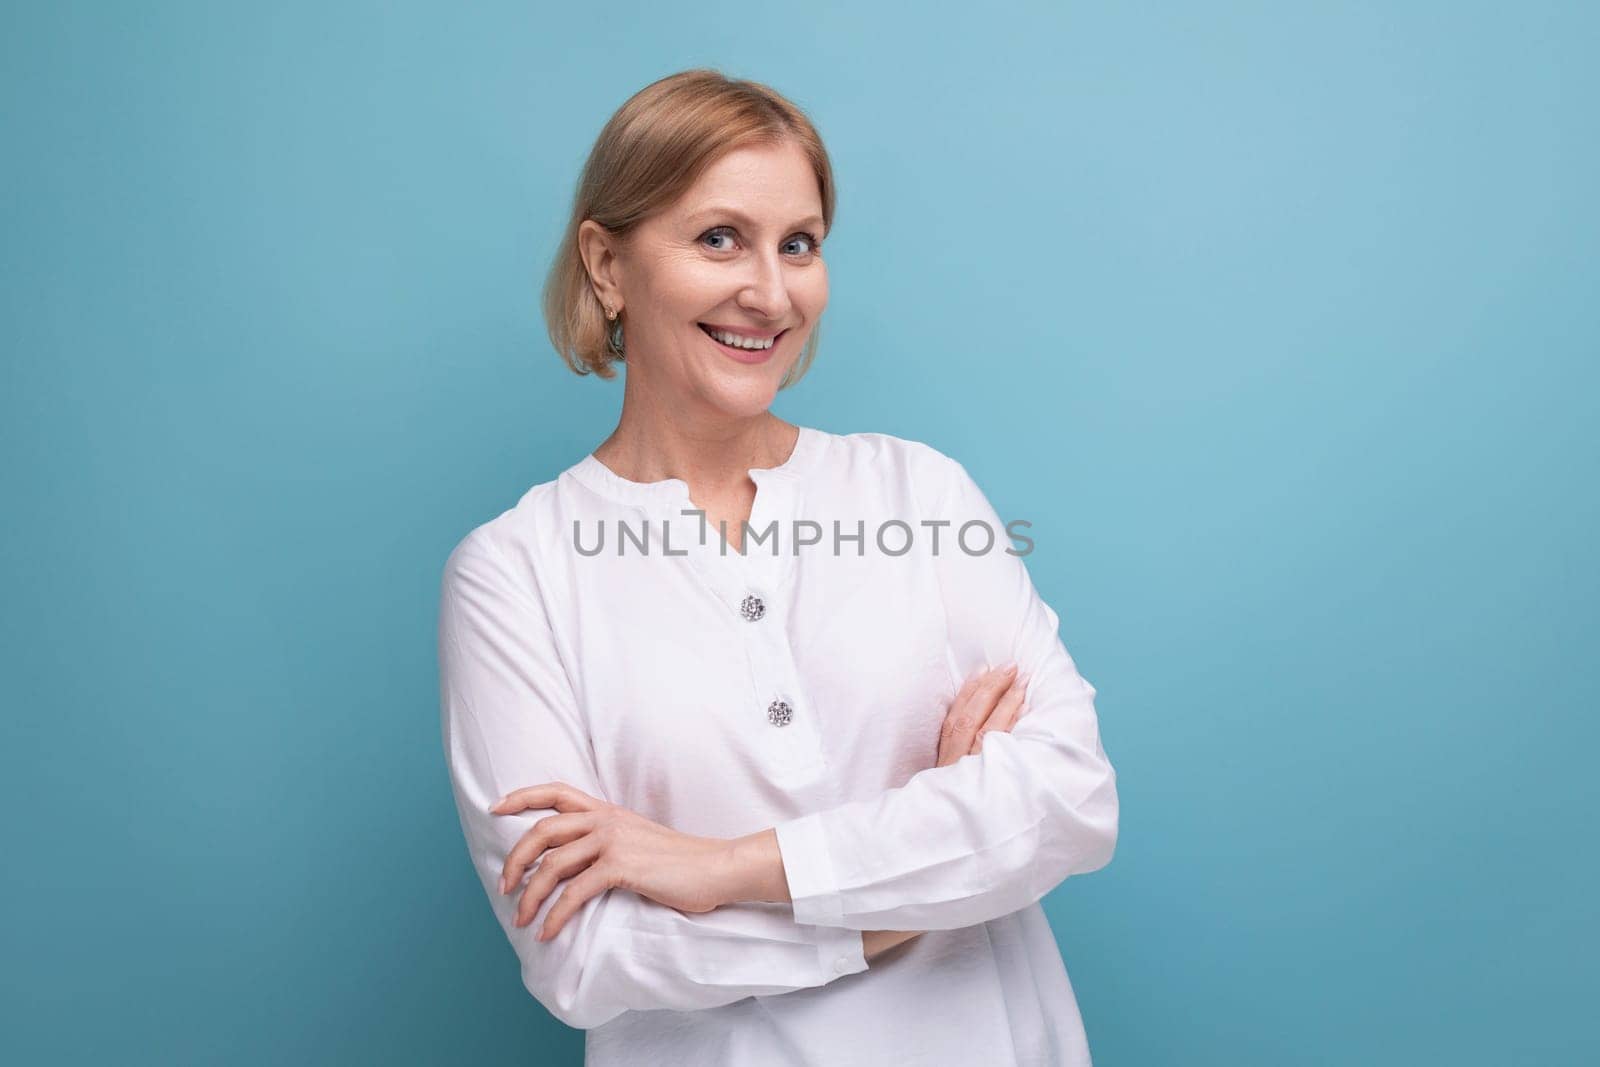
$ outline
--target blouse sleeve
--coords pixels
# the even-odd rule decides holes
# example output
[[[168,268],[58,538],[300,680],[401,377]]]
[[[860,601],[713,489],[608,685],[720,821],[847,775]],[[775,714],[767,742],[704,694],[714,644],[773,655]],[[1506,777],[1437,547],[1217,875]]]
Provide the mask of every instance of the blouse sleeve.
[[[1114,771],[1102,748],[1094,705],[1095,689],[1080,674],[1058,636],[1058,614],[1041,600],[1020,557],[1008,552],[1009,538],[997,513],[961,464],[937,452],[944,488],[934,519],[950,521],[942,530],[934,565],[948,620],[950,655],[962,678],[980,668],[1014,660],[1029,677],[1026,708],[1010,732],[988,733],[979,753],[914,774],[901,788],[788,820],[775,827],[798,922],[855,929],[933,930],[969,927],[1029,906],[1071,875],[1091,872],[1109,864],[1117,841],[1119,808]],[[955,540],[964,523],[983,519],[996,534],[992,551],[969,555]],[[972,526],[965,541],[974,554],[986,540],[981,528]]]
[[[443,573],[438,639],[443,742],[455,803],[474,869],[520,962],[524,985],[552,1015],[573,1028],[592,1029],[630,1010],[696,1010],[822,984],[866,969],[860,932],[797,924],[789,904],[746,901],[691,915],[623,889],[611,889],[586,901],[552,941],[540,943],[536,935],[566,882],[547,896],[531,924],[514,926],[517,893],[501,895],[497,884],[508,852],[533,824],[554,808],[495,816],[487,808],[514,788],[560,780],[602,800],[589,738],[538,596],[514,583],[501,555],[479,531],[469,534],[450,555]]]

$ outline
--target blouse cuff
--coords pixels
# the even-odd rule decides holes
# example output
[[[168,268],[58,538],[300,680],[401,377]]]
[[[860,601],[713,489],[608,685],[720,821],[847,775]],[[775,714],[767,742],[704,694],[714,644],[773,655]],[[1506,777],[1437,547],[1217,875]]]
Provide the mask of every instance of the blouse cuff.
[[[774,828],[793,905],[795,922],[836,928],[841,924],[842,906],[834,864],[825,839],[820,811],[778,823]]]
[[[868,965],[864,953],[864,936],[861,930],[816,926],[819,935],[817,945],[819,961],[826,976],[823,981],[828,981],[829,977],[846,975],[868,970]]]

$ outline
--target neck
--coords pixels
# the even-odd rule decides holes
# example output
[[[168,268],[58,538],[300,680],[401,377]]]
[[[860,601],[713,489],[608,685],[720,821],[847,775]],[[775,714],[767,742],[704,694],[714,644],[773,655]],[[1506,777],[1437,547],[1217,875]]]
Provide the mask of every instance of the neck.
[[[675,477],[694,487],[703,487],[713,492],[744,487],[750,468],[772,468],[786,462],[797,443],[799,428],[764,410],[750,416],[694,412],[686,406],[643,403],[633,391],[625,389],[624,405],[617,427],[594,451],[595,456],[616,473],[632,481],[651,482]]]

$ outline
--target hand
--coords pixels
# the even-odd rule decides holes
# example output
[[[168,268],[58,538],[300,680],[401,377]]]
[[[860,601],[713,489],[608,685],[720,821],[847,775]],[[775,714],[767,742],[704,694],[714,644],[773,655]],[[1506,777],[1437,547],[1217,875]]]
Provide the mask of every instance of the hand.
[[[683,834],[618,805],[606,803],[562,782],[553,782],[514,790],[488,810],[506,816],[530,809],[555,809],[561,813],[540,818],[510,851],[503,868],[499,892],[508,894],[519,884],[527,868],[544,854],[518,903],[515,926],[528,925],[560,880],[571,879],[547,916],[538,940],[549,941],[587,900],[613,887],[629,890],[684,912],[709,912],[721,904],[712,872],[721,871],[728,849],[727,840]]]
[[[1027,675],[1017,676],[1017,664],[1010,664],[1003,668],[975,672],[964,684],[953,700],[941,727],[936,766],[942,767],[981,750],[984,736],[994,730],[1009,731],[1023,712]]]

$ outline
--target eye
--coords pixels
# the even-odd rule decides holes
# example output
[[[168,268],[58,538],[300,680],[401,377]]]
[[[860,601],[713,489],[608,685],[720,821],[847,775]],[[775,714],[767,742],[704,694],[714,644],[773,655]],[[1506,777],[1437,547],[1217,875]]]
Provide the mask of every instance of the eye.
[[[706,232],[701,238],[702,241],[719,236],[731,236],[734,232],[732,227],[725,226],[721,226]],[[725,250],[726,246],[721,246],[716,250]]]
[[[796,234],[786,241],[784,247],[787,248],[797,242],[803,243],[804,247],[792,255],[813,255],[821,252],[820,242],[812,233],[803,231]],[[705,232],[700,238],[701,242],[726,238],[730,239],[738,232],[731,226],[719,226]],[[717,251],[729,250],[729,246],[725,244],[712,246]]]
[[[821,249],[820,243],[813,234],[806,232],[801,232],[790,239],[790,243],[797,241],[802,241],[808,246],[805,253],[812,254],[820,253]]]

